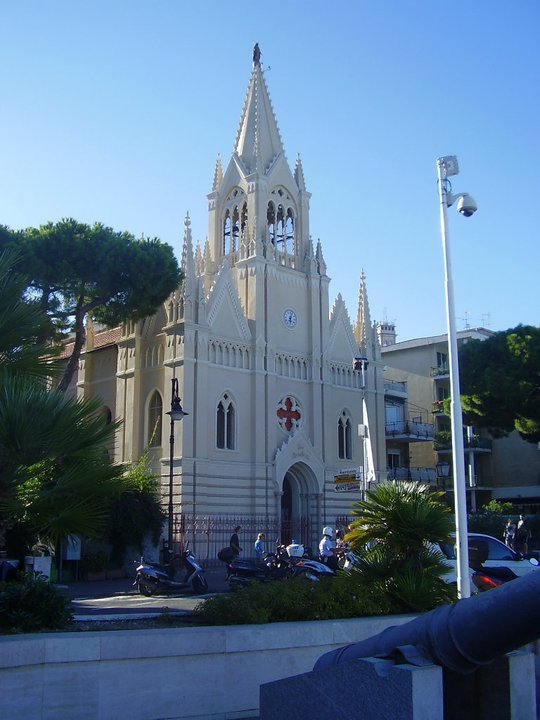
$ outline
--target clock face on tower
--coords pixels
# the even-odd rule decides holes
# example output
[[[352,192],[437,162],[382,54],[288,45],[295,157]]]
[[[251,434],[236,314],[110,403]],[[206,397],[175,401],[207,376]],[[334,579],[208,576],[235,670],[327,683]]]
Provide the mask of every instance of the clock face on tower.
[[[283,322],[286,327],[290,328],[294,328],[297,323],[297,316],[294,310],[287,308],[283,313]]]

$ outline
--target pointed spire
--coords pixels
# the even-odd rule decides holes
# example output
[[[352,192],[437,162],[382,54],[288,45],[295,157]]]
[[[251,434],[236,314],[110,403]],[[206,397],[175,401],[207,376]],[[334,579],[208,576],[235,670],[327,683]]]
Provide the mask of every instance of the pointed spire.
[[[204,262],[202,253],[200,245],[198,244],[195,251],[195,264],[197,277],[203,275],[204,271]]]
[[[187,212],[184,221],[184,234],[182,254],[181,264],[181,268],[184,275],[184,282],[189,278],[195,278],[195,267],[193,251],[191,227],[191,222],[189,212]]]
[[[187,212],[184,221],[184,242],[182,248],[182,260],[180,264],[184,278],[183,287],[184,291],[184,295],[190,294],[193,281],[195,278],[195,259],[193,256],[193,241],[191,235],[191,220],[189,216],[189,212]]]
[[[284,154],[282,142],[260,62],[260,50],[256,44],[253,54],[253,68],[235,144],[235,151],[248,172],[258,171],[264,173],[280,154]]]
[[[362,268],[360,281],[357,323],[355,329],[355,338],[361,351],[362,350],[366,354],[372,338],[373,331],[367,294],[366,281],[366,276]]]
[[[219,153],[217,157],[212,188],[212,191],[216,191],[219,187],[222,181],[223,177],[223,172],[220,154]]]
[[[317,242],[316,253],[316,257],[319,275],[326,275],[327,266],[323,256],[321,240],[319,238]]]
[[[299,190],[304,191],[306,190],[305,180],[304,176],[303,167],[299,153],[297,156],[294,173],[294,176],[299,189]]]

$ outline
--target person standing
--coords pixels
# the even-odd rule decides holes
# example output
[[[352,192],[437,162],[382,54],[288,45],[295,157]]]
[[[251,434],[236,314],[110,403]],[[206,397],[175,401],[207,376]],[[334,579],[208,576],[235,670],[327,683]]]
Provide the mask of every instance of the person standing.
[[[255,556],[258,561],[262,560],[264,553],[264,542],[265,536],[262,532],[257,535],[257,539],[254,544]]]
[[[326,526],[322,530],[323,535],[319,545],[319,553],[321,561],[326,564],[335,572],[338,568],[338,560],[336,554],[336,544],[333,538],[334,534],[333,528]]]
[[[528,545],[531,535],[530,531],[526,522],[522,515],[520,515],[518,520],[516,532],[517,548],[522,554],[528,554]]]
[[[503,536],[505,544],[512,549],[514,549],[515,536],[516,532],[516,525],[514,521],[509,517],[504,530]]]
[[[230,546],[233,551],[235,558],[239,555],[242,550],[239,544],[239,540],[238,535],[241,530],[241,526],[236,526],[230,539]]]

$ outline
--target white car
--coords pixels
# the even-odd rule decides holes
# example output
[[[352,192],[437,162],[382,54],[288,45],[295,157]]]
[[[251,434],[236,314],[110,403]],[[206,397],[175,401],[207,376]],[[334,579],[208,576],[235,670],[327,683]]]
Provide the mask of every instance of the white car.
[[[473,546],[476,541],[481,541],[482,545],[487,546],[487,559],[483,562],[484,569],[491,567],[502,567],[511,569],[515,575],[519,577],[528,573],[539,569],[540,565],[536,559],[526,559],[519,553],[511,549],[501,541],[491,536],[479,533],[468,533],[469,546]],[[439,543],[439,547],[445,558],[445,562],[449,567],[448,577],[444,578],[451,582],[455,581],[456,569],[456,561],[455,546],[452,544]]]

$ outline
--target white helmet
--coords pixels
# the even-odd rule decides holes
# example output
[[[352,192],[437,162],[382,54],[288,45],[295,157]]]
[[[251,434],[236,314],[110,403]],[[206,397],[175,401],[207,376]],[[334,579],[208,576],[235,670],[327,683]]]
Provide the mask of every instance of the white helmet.
[[[328,526],[327,526],[323,528],[323,535],[326,535],[332,538],[333,538],[334,532],[332,527]]]

